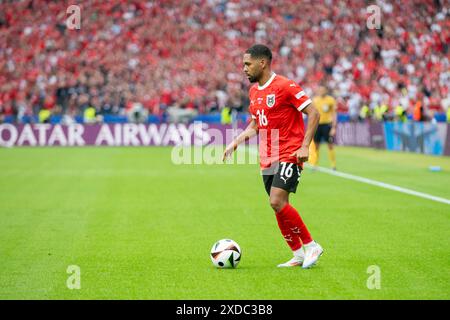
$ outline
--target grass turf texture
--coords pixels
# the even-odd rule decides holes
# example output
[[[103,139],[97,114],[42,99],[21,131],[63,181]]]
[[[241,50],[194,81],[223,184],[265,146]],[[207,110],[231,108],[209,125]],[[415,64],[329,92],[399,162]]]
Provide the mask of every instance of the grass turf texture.
[[[292,256],[280,233],[265,193],[257,165],[172,165],[170,148],[18,148],[0,150],[0,299],[450,299],[450,265],[450,206],[420,198],[305,169],[297,194],[291,197],[291,203],[298,209],[313,235],[326,251],[317,266],[309,270],[297,268],[280,269],[275,266]],[[336,150],[339,170],[450,199],[450,158],[355,148],[341,147]],[[243,251],[242,261],[236,270],[220,270],[213,267],[208,253],[214,242],[223,238],[231,238],[238,242]],[[81,290],[69,290],[66,285],[68,265],[78,265],[81,269]],[[369,290],[366,285],[368,277],[367,268],[375,264],[381,269],[381,290]],[[328,166],[325,145],[321,154],[321,165]],[[444,171],[429,172],[429,165],[440,165]]]

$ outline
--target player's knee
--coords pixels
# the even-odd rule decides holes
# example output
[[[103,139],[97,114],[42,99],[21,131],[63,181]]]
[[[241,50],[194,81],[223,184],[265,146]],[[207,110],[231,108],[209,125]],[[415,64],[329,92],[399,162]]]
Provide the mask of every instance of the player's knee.
[[[286,204],[286,201],[278,197],[270,197],[270,204],[274,211],[277,212],[281,211]]]

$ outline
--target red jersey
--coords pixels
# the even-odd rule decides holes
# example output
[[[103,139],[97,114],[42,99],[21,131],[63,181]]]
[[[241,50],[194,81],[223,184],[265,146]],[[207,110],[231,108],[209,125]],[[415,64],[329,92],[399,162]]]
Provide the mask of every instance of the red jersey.
[[[261,169],[269,168],[273,163],[280,162],[286,162],[299,164],[296,157],[291,155],[300,148],[303,142],[305,132],[303,119],[301,111],[305,108],[312,102],[300,86],[293,81],[274,73],[271,77],[263,86],[259,86],[257,83],[251,87],[249,92],[250,104],[249,110],[253,119],[257,122],[259,134],[259,143],[260,163]]]

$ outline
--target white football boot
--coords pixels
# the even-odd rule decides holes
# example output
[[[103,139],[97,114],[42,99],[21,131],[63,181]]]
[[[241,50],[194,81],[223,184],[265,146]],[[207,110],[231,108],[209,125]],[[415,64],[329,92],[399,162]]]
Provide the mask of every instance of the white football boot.
[[[286,262],[286,263],[280,264],[277,266],[281,268],[284,267],[291,267],[302,266],[303,262],[304,264],[305,254],[303,248],[302,248],[298,250],[299,252],[298,254],[294,254],[293,258]]]
[[[305,250],[305,255],[304,260],[302,266],[302,268],[306,269],[311,267],[316,264],[318,260],[323,253],[323,249],[319,244],[314,241],[312,241],[312,242],[308,244],[303,246]]]

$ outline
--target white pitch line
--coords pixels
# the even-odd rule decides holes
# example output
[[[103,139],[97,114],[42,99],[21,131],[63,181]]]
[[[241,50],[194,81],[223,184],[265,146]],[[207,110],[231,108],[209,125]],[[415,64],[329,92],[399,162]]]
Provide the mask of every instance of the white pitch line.
[[[321,167],[316,167],[318,171],[344,178],[376,186],[415,196],[442,203],[450,205],[450,200],[444,198],[438,197],[428,194],[404,188],[389,184],[361,177],[333,170]],[[257,149],[249,148],[250,153],[257,153]],[[306,167],[312,168],[311,164],[305,163]]]
[[[330,174],[336,176],[356,181],[388,189],[419,197],[443,203],[450,205],[450,200],[444,198],[438,197],[428,194],[404,188],[389,184],[361,177],[342,172],[336,171],[321,167],[317,167],[318,171]],[[312,166],[308,164],[305,165],[311,168]]]

